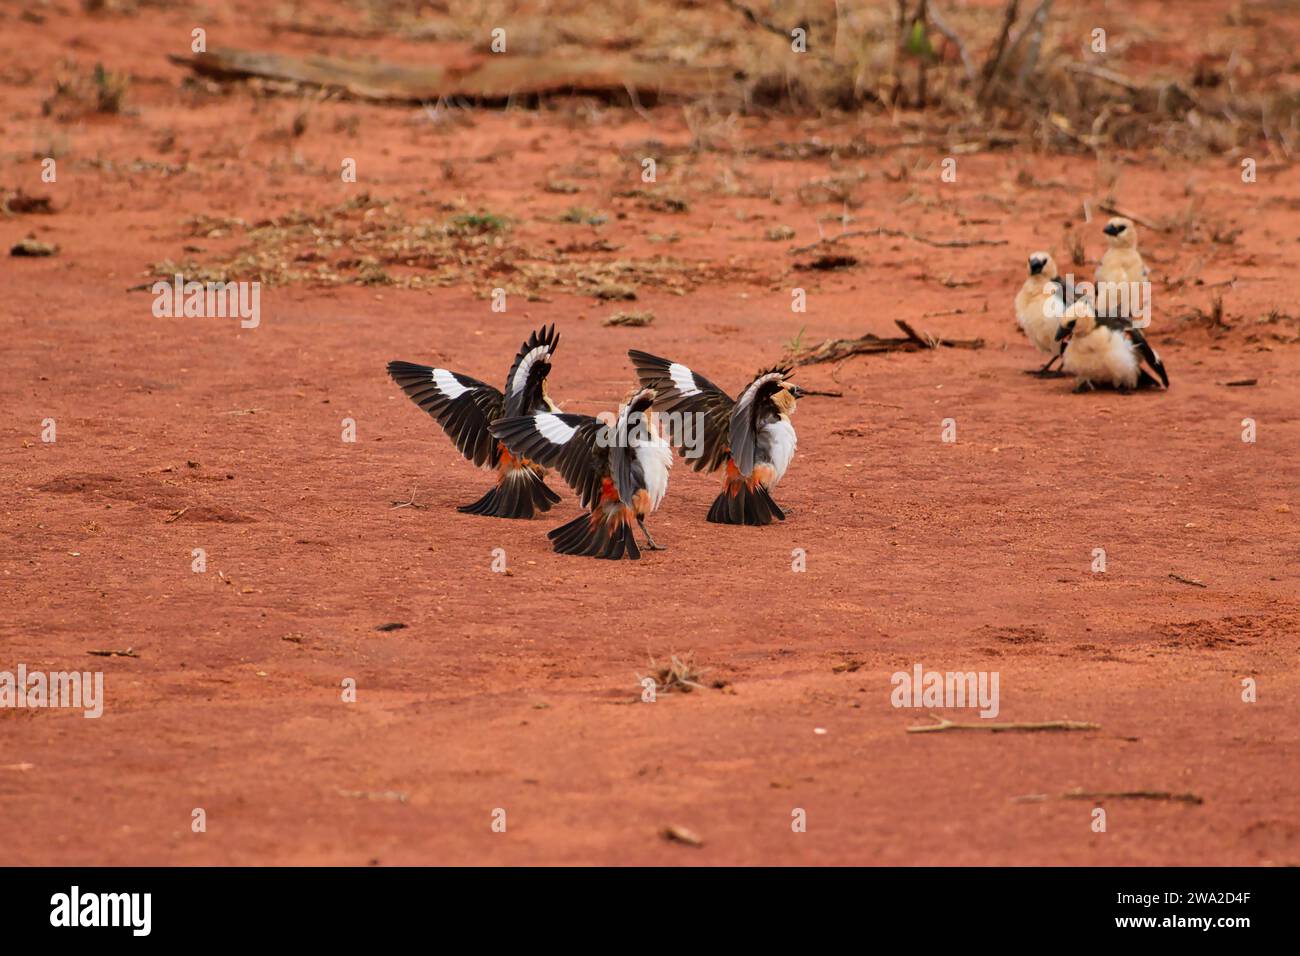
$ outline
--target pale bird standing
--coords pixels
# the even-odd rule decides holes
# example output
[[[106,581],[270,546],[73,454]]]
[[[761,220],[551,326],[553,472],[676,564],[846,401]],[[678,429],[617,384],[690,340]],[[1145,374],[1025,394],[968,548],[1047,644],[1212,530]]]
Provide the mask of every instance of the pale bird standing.
[[[1136,225],[1127,217],[1114,217],[1109,220],[1103,230],[1108,238],[1108,246],[1096,271],[1097,284],[1107,283],[1112,289],[1122,284],[1131,288],[1131,283],[1142,283],[1148,280],[1149,272],[1137,248]],[[1103,311],[1105,315],[1129,318],[1129,314],[1123,307],[1122,302],[1113,295],[1105,296],[1099,287],[1097,300],[1111,304],[1110,308]]]
[[[1055,262],[1048,252],[1038,251],[1029,256],[1029,275],[1014,299],[1017,322],[1031,343],[1041,352],[1050,356],[1046,364],[1036,370],[1026,370],[1026,374],[1047,375],[1051,366],[1061,357],[1062,345],[1057,336],[1065,306],[1064,291]]]

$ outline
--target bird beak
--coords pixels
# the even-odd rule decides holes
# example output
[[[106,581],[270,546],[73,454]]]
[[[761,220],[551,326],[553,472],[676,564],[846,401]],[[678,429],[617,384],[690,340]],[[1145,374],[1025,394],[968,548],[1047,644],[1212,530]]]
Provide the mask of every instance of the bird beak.
[[[1119,234],[1119,228],[1113,225],[1108,225],[1102,230],[1105,234],[1113,237]]]
[[[1031,260],[1030,263],[1030,274],[1033,275],[1041,274],[1044,268],[1046,263],[1041,261]]]
[[[787,383],[786,388],[795,400],[802,399],[807,393],[802,388],[797,385]]]

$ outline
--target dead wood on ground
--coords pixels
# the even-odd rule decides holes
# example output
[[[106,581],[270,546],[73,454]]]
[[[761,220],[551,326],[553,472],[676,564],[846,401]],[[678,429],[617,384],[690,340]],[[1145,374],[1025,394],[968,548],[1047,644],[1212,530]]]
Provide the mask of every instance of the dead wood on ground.
[[[918,333],[906,320],[896,319],[895,323],[905,334],[900,337],[882,337],[869,332],[858,338],[827,340],[795,357],[796,365],[806,365],[837,361],[857,354],[873,354],[885,352],[914,352],[942,347],[969,349],[981,349],[984,345],[984,339],[946,339],[926,333]]]

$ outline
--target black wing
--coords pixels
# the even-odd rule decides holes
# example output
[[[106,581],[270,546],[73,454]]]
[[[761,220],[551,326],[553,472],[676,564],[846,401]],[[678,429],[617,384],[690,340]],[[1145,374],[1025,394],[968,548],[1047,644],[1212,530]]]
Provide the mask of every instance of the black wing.
[[[578,414],[539,412],[529,415],[503,418],[491,423],[491,433],[499,439],[516,455],[557,470],[578,495],[584,507],[592,510],[600,499],[603,479],[610,476],[608,441],[598,445],[598,437],[608,427],[593,417]]]
[[[1158,355],[1140,330],[1135,327],[1129,327],[1126,333],[1134,345],[1140,357],[1157,375],[1166,389],[1170,385],[1167,373]]]
[[[433,417],[451,439],[463,456],[478,466],[496,467],[499,461],[499,448],[488,428],[489,423],[503,414],[504,404],[503,394],[493,387],[470,377],[446,370],[400,361],[392,361],[387,366],[389,374],[410,398]]]
[[[550,371],[552,355],[558,345],[559,337],[553,324],[549,329],[545,326],[531,333],[529,337],[521,346],[510,369],[505,388],[505,415],[511,417],[548,409],[542,397],[542,382]]]
[[[682,415],[700,415],[703,428],[701,455],[690,457],[683,453],[695,471],[711,472],[724,465],[728,455],[730,420],[735,402],[712,382],[682,364],[637,350],[629,350],[628,354],[633,363],[642,387],[656,390],[655,406],[661,411],[676,414],[665,422],[668,440],[681,451],[695,424],[687,425]]]
[[[771,401],[771,396],[783,385],[785,376],[791,372],[788,366],[761,371],[740,396],[731,414],[729,426],[730,452],[741,474],[747,478],[753,471],[759,426],[779,414]]]
[[[1140,330],[1133,323],[1131,319],[1117,316],[1096,316],[1097,325],[1106,327],[1126,335],[1133,345],[1139,356],[1155,374],[1167,389],[1169,384],[1167,373],[1158,355]],[[1155,379],[1143,368],[1142,373],[1154,384]]]

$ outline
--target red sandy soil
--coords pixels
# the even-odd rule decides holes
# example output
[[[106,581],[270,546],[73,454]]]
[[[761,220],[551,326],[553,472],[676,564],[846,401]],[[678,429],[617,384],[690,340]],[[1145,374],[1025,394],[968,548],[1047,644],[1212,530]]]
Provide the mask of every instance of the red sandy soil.
[[[301,138],[279,137],[298,105],[237,90],[192,104],[161,52],[188,35],[193,16],[167,11],[91,20],[50,7],[38,28],[8,10],[3,25],[3,185],[53,197],[56,214],[0,220],[3,247],[30,233],[61,246],[55,258],[3,260],[0,449],[1,669],[103,669],[108,703],[99,721],[65,711],[0,711],[0,864],[1300,864],[1297,559],[1300,555],[1300,357],[1291,280],[1300,264],[1300,176],[1278,163],[1244,186],[1236,159],[1064,158],[1017,152],[963,154],[958,183],[941,183],[934,150],[847,161],[785,162],[706,154],[675,185],[692,200],[689,214],[655,213],[610,197],[640,183],[626,144],[691,140],[680,108],[481,112],[448,133],[417,110],[320,103]],[[892,330],[895,317],[940,336],[986,338],[986,348],[866,357],[798,370],[803,385],[845,393],[799,403],[799,452],[776,498],[794,514],[773,528],[714,527],[703,520],[717,484],[679,465],[652,531],[670,550],[615,564],[552,555],[544,533],[577,513],[573,496],[533,523],[458,515],[488,484],[384,375],[390,358],[439,363],[497,383],[527,330],[555,321],[563,333],[550,388],[568,411],[611,410],[632,382],[627,347],[674,356],[735,391],[805,325],[804,342]],[[608,238],[630,259],[658,255],[751,268],[758,278],[712,281],[682,297],[649,288],[627,307],[654,311],[649,328],[603,328],[614,306],[559,293],[493,315],[482,288],[264,288],[259,329],[220,319],[155,319],[144,283],[150,263],[219,244],[188,236],[181,222],[198,213],[256,218],[339,203],[360,188],[415,201],[420,190],[510,215],[526,240]],[[1013,325],[1011,302],[1030,250],[1060,245],[1067,221],[1085,233],[1090,272],[1105,237],[1081,212],[1111,177],[1121,206],[1160,220],[1200,197],[1203,217],[1242,230],[1232,244],[1142,232],[1153,273],[1234,285],[1157,287],[1152,337],[1174,380],[1168,394],[1087,395],[1021,374],[1040,360]],[[928,669],[999,671],[1002,721],[1084,720],[1102,725],[1096,732],[908,734],[927,714],[890,706],[890,675],[920,662]],[[941,249],[886,236],[851,243],[860,265],[837,274],[794,272],[789,248],[817,238],[816,217],[841,208],[800,204],[798,186],[858,168],[867,174],[850,227],[1005,240],[1004,245]],[[133,72],[128,114],[59,125],[39,114],[59,57]],[[733,133],[745,142],[891,140],[887,118],[740,121]],[[727,685],[640,703],[638,675],[676,651]],[[1090,831],[1094,800],[1060,799],[1071,789],[1197,793],[1203,803],[1107,799],[1108,832]],[[320,41],[273,34],[221,13],[230,46],[307,50]],[[31,148],[52,130],[68,141],[57,184],[42,185]],[[630,213],[599,230],[539,220],[575,204]],[[599,173],[577,197],[546,194],[541,185],[582,164]],[[1221,292],[1229,330],[1181,320]],[[339,156],[357,156],[362,183],[338,182]],[[697,832],[701,849],[661,838],[669,824]],[[711,188],[723,169],[757,195]],[[790,288],[809,289],[808,315],[791,315]],[[505,548],[510,575],[491,573],[492,549]],[[787,223],[793,242],[764,242],[765,230]],[[138,658],[90,657],[87,651],[131,647]],[[192,548],[207,550],[207,573],[190,572]],[[358,442],[340,441],[342,418],[357,420]],[[1091,574],[1093,548],[1107,550],[1108,572]],[[944,418],[957,420],[957,444],[939,441]],[[40,441],[42,419],[56,419],[58,443]],[[340,702],[340,681],[357,681],[357,703]],[[1258,681],[1258,703],[1241,702],[1245,677]],[[791,832],[792,809],[807,810],[807,833]],[[807,573],[791,573],[794,548],[807,550]],[[1246,417],[1258,421],[1258,443],[1240,440]],[[208,832],[191,833],[191,810],[202,807]],[[492,832],[493,809],[507,810],[508,832]],[[397,57],[414,45],[370,46]]]

